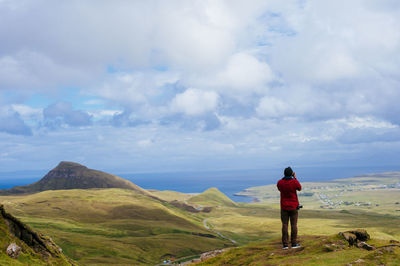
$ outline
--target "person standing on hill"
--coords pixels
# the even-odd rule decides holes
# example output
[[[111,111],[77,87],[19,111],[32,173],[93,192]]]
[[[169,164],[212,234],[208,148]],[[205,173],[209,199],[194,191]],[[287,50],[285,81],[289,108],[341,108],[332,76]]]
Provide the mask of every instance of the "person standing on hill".
[[[277,182],[277,187],[280,192],[281,217],[282,225],[282,239],[283,249],[288,249],[289,236],[288,231],[288,225],[290,219],[291,229],[291,248],[299,248],[300,246],[297,242],[297,230],[298,210],[300,207],[297,195],[297,191],[301,191],[301,186],[299,182],[296,178],[296,174],[290,167],[286,167],[284,171],[284,177]]]

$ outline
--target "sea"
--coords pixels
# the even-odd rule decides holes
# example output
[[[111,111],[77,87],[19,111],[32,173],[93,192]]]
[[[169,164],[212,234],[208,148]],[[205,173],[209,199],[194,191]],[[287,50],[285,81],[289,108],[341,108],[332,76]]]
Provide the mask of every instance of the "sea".
[[[283,168],[271,168],[267,169],[231,170],[209,171],[160,172],[152,173],[112,173],[129,180],[141,187],[146,189],[165,190],[176,191],[186,193],[200,193],[211,187],[216,187],[230,198],[236,202],[251,202],[252,198],[234,195],[237,193],[249,187],[275,184],[283,175]],[[321,167],[317,166],[309,167],[293,167],[299,181],[310,182],[321,182],[335,179],[352,177],[360,175],[391,171],[400,171],[400,165],[396,166],[370,166],[356,167],[352,166],[346,167]],[[26,185],[40,180],[49,170],[43,170],[41,171],[28,171],[0,172],[0,189],[5,189],[20,185]]]

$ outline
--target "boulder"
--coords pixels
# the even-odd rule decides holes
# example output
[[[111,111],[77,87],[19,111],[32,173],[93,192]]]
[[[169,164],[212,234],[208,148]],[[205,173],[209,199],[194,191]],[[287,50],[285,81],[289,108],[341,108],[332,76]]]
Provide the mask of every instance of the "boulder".
[[[7,247],[6,251],[7,255],[14,259],[18,258],[19,255],[21,251],[21,247],[19,247],[16,243],[12,243]]]
[[[364,241],[366,241],[370,239],[370,235],[368,234],[366,230],[362,229],[356,229],[358,230],[347,231],[354,234],[355,234],[357,238],[357,240]]]
[[[349,244],[350,246],[356,244],[357,242],[357,236],[354,234],[350,232],[340,232],[339,235],[343,237]]]
[[[353,230],[344,232],[340,232],[339,235],[343,237],[349,244],[350,245],[356,245],[358,241],[366,241],[370,239],[370,235],[368,234],[366,230],[362,229],[356,229],[358,230]]]
[[[367,244],[368,243],[361,241],[363,242],[359,242],[357,245],[357,247],[365,249],[369,251],[374,250],[375,250],[375,247],[371,245]]]

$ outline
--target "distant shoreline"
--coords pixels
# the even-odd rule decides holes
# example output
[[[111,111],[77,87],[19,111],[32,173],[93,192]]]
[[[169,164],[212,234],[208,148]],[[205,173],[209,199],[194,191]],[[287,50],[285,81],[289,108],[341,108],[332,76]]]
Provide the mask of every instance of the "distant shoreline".
[[[120,174],[111,172],[111,174],[115,174],[128,180],[145,189],[168,190],[186,193],[200,193],[211,187],[216,187],[235,202],[254,202],[255,199],[248,196],[237,194],[248,188],[252,187],[275,184],[282,176],[282,169],[271,169],[238,170],[195,172],[186,172],[144,173]],[[382,167],[294,167],[301,182],[320,182],[331,181],[335,179],[340,179],[375,173],[395,171],[399,170],[400,166],[384,166]],[[39,180],[48,172],[46,171],[17,171],[15,172],[0,172],[0,188],[5,189],[17,186],[30,184]]]

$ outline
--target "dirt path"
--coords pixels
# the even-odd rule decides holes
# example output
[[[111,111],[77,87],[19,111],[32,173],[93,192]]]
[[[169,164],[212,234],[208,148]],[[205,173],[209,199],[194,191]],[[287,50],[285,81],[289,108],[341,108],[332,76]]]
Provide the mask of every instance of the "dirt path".
[[[220,237],[228,240],[235,244],[238,244],[238,242],[232,239],[225,236],[221,233],[209,227],[207,223],[207,219],[204,219],[203,221],[204,227],[208,230],[213,232],[219,235]]]

